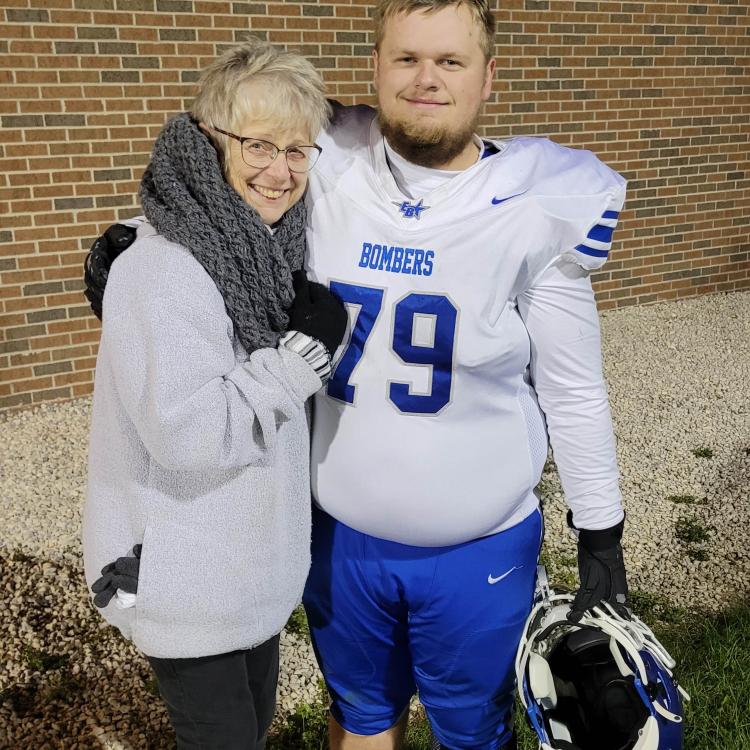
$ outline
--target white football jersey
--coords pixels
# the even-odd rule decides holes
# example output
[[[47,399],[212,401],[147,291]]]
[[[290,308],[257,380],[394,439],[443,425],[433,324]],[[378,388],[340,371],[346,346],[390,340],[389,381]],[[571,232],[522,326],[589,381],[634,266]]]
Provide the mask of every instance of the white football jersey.
[[[371,108],[354,107],[339,109],[334,124],[320,139],[324,154],[311,174],[308,195],[311,228],[308,234],[310,276],[326,284],[345,302],[351,318],[347,337],[336,355],[333,377],[315,399],[312,456],[312,494],[322,508],[343,523],[374,536],[419,546],[441,546],[463,542],[502,530],[522,520],[538,505],[533,490],[540,478],[547,452],[546,424],[532,380],[530,337],[518,308],[518,296],[528,292],[550,265],[562,258],[590,270],[604,263],[624,196],[625,180],[588,152],[564,148],[542,138],[517,138],[493,143],[497,151],[428,194],[409,200],[400,192],[387,165],[383,141]],[[611,480],[612,462],[596,481]],[[619,507],[619,493],[610,501]]]

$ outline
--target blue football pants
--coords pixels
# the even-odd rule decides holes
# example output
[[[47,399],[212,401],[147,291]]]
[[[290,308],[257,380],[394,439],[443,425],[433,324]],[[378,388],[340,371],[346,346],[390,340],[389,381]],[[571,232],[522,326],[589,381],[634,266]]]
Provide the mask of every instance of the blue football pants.
[[[387,730],[398,721],[416,690],[426,710],[436,737],[449,750],[499,750],[511,739],[515,681],[514,659],[525,621],[531,609],[542,530],[541,513],[537,510],[511,529],[462,544],[436,548],[416,547],[371,537],[338,522],[317,508],[313,520],[312,566],[304,597],[314,649],[332,699],[332,715],[346,731],[369,736]]]

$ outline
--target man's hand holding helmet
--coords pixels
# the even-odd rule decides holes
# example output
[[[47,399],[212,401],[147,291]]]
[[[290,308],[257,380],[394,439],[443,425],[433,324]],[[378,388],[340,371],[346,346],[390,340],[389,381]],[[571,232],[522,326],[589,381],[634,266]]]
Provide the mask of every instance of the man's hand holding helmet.
[[[568,525],[577,533],[578,543],[578,562],[580,587],[571,606],[568,619],[573,622],[578,622],[586,611],[603,601],[608,602],[620,616],[628,618],[627,600],[628,590],[621,541],[624,525],[624,519],[612,527],[600,530],[579,530],[572,524],[572,512],[568,511]]]

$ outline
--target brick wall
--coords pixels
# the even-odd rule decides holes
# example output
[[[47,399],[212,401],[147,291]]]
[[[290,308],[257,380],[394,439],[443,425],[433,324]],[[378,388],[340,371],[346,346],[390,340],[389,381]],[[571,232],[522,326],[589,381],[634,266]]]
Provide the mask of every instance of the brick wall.
[[[89,244],[110,222],[137,213],[136,190],[153,141],[167,116],[188,107],[198,71],[226,46],[249,31],[304,51],[323,72],[333,95],[345,102],[370,100],[370,2],[236,2],[220,0],[3,0],[0,22],[0,410],[88,394],[91,388],[100,327],[82,297],[81,265]],[[488,135],[544,134],[564,144],[588,147],[629,178],[631,189],[612,260],[595,278],[601,308],[643,303],[750,287],[749,261],[750,186],[748,175],[750,115],[748,0],[720,0],[705,3],[502,0],[498,20],[496,92],[481,123]]]

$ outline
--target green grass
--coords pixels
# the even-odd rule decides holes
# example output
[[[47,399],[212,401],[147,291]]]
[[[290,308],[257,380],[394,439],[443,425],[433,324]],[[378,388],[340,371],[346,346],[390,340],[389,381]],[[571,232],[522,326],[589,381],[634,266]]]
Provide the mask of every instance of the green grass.
[[[708,447],[698,447],[693,449],[692,448],[692,452],[696,457],[705,458],[712,458],[714,454],[713,450]]]
[[[299,605],[292,613],[284,629],[288,632],[296,635],[308,642],[310,641],[309,627],[305,611],[302,605]]]
[[[671,605],[663,596],[634,591],[631,597],[634,610],[649,623],[677,661],[677,677],[693,699],[686,706],[686,725],[684,750],[750,750],[750,611],[750,603],[743,602],[716,616],[693,613]],[[303,706],[291,717],[286,727],[269,741],[268,750],[326,750],[326,699],[322,696],[313,706]],[[403,750],[429,750],[429,729],[421,711],[410,727]],[[519,750],[537,750],[537,744],[519,710],[516,721],[519,731]]]
[[[703,562],[708,560],[709,558],[707,551],[703,549],[690,546],[686,550],[686,555],[690,558],[694,560]]]
[[[677,661],[677,677],[693,699],[687,706],[685,750],[744,750],[750,747],[750,632],[750,603],[744,602],[715,617],[686,614],[679,626],[668,629],[657,628],[658,634]]]
[[[72,675],[69,671],[63,669],[56,672],[46,683],[44,687],[41,691],[41,699],[43,703],[50,703],[54,702],[71,703],[75,700],[77,696],[84,688],[81,682]]]
[[[701,500],[694,495],[686,494],[678,494],[674,495],[668,495],[667,500],[676,504],[705,504],[705,499]]]
[[[270,736],[267,745],[267,750],[325,750],[328,746],[327,740],[328,704],[325,694],[321,691],[320,698],[311,704],[304,704],[298,708],[296,712],[290,716],[281,730]]]
[[[706,561],[708,558],[708,552],[703,545],[711,539],[708,531],[696,517],[679,519],[675,524],[675,532],[677,539],[681,541],[685,546],[685,555],[695,561]]]
[[[697,518],[681,518],[675,524],[675,532],[678,539],[687,544],[694,544],[706,542],[710,539],[708,531]]]
[[[540,557],[541,564],[546,568],[551,586],[559,590],[574,590],[578,585],[578,579],[577,558],[573,556],[557,555],[551,556],[543,545]]]
[[[428,721],[421,706],[420,706],[416,716],[409,724],[404,741],[403,750],[425,750],[430,748],[431,744],[431,733]]]
[[[634,613],[653,628],[660,623],[671,625],[678,625],[682,623],[686,615],[684,610],[670,603],[666,597],[648,592],[636,590],[631,590],[628,595],[629,605]]]
[[[144,683],[144,688],[148,694],[154,697],[160,697],[160,691],[159,687],[158,682],[155,676],[150,676]]]
[[[49,671],[58,669],[67,664],[70,658],[68,655],[57,655],[48,653],[34,648],[30,646],[24,646],[22,653],[23,658],[28,668],[34,671],[44,673]]]

